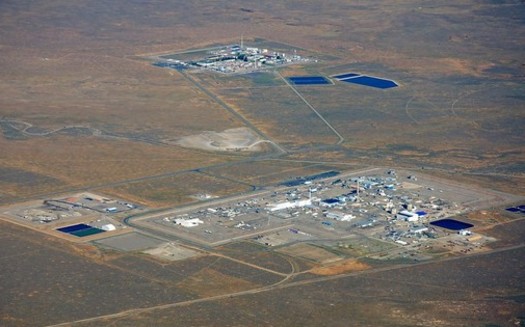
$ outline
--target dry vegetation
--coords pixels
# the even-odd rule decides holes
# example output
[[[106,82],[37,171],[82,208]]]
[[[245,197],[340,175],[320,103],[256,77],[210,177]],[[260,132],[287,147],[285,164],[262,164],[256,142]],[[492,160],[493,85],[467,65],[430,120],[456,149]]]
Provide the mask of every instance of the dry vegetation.
[[[316,267],[310,270],[311,273],[318,275],[336,275],[344,273],[359,271],[366,270],[370,268],[370,266],[364,263],[362,263],[354,259],[349,259],[341,262],[338,262],[334,264],[327,265]]]
[[[278,251],[287,254],[293,257],[299,257],[314,262],[318,264],[325,264],[330,266],[335,261],[339,261],[342,259],[340,257],[324,249],[309,244],[303,243],[299,243],[281,249]],[[310,270],[315,273],[320,268],[325,266],[319,266]]]
[[[230,1],[222,3],[60,0],[41,1],[0,1],[0,204],[80,189],[95,189],[143,204],[160,207],[190,202],[194,194],[204,192],[223,196],[301,176],[340,167],[371,165],[425,168],[426,172],[463,182],[523,195],[525,153],[523,127],[524,116],[523,55],[523,4],[518,1],[346,1]],[[172,326],[175,319],[180,325],[258,325],[347,326],[349,320],[363,326],[403,326],[514,325],[523,324],[523,271],[522,249],[462,260],[337,279],[213,302],[123,316],[101,321],[116,326]],[[141,257],[107,253],[90,246],[72,245],[0,222],[1,262],[0,326],[37,326],[266,286],[284,277],[229,261],[209,262],[210,257],[160,264]],[[241,32],[249,44],[264,41],[266,45],[300,47],[321,60],[315,65],[282,68],[282,75],[329,75],[352,71],[395,79],[401,86],[390,90],[378,90],[342,83],[320,87],[302,87],[298,90],[346,140],[337,146],[337,136],[274,74],[231,76],[190,73],[197,85],[180,73],[152,66],[145,56],[238,41]],[[182,137],[245,127],[261,131],[289,152],[274,160],[261,160],[278,154],[265,147],[262,153],[210,152],[176,145]],[[505,240],[494,244],[495,248],[522,243],[522,219],[486,230],[488,234]],[[351,259],[311,269],[316,278],[369,269],[368,265]],[[287,272],[289,261],[256,251],[247,261]],[[303,268],[309,269],[312,262],[323,262],[324,251],[299,251],[308,261]],[[223,101],[246,121],[226,109],[217,99]],[[101,320],[78,325],[100,326]],[[325,165],[310,162],[335,162]]]
[[[31,183],[23,183],[6,179],[1,181],[2,192],[23,198],[40,194],[51,193],[71,188],[109,186],[113,183],[136,179],[142,177],[159,175],[192,168],[201,165],[209,165],[231,160],[225,156],[210,157],[209,155],[184,149],[175,149],[165,146],[155,146],[137,142],[118,140],[103,140],[92,137],[71,138],[67,137],[34,138],[26,141],[10,141],[0,138],[0,146],[4,150],[0,155],[0,162],[2,166],[19,172],[21,182],[26,174],[38,174],[52,179],[53,183],[42,183],[35,185]]]
[[[312,175],[332,170],[346,169],[352,167],[348,165],[327,165],[311,163],[290,162],[275,160],[261,160],[261,161],[242,163],[236,164],[234,168],[228,167],[222,167],[207,169],[205,170],[211,173],[252,184],[261,186],[278,184],[284,181],[292,180],[296,178]]]
[[[162,177],[139,182],[128,183],[110,188],[103,189],[104,193],[120,197],[124,197],[141,204],[153,207],[160,207],[173,206],[191,202],[197,201],[198,195],[225,196],[231,194],[251,191],[250,187],[240,183],[194,172],[190,172],[174,176]]]
[[[277,76],[262,73],[252,77],[197,74],[195,78],[269,136],[291,150],[300,150],[303,157],[310,158],[318,151],[323,159],[365,162],[390,162],[394,165],[424,165],[467,170],[486,168],[490,171],[524,161],[522,124],[523,88],[517,79],[522,70],[517,64],[521,49],[518,39],[504,31],[515,25],[517,17],[511,5],[480,4],[473,6],[446,2],[436,7],[416,6],[410,1],[364,5],[350,3],[333,6],[274,2],[269,6],[253,3],[230,2],[224,7],[190,4],[176,10],[166,3],[154,8],[147,3],[137,7],[117,3],[82,8],[59,0],[46,5],[39,4],[17,11],[16,4],[3,4],[1,57],[0,104],[2,118],[23,121],[44,132],[73,125],[95,129],[113,137],[80,137],[73,132],[44,137],[21,135],[3,124],[4,138],[0,141],[2,166],[42,175],[39,186],[4,182],[3,201],[74,187],[88,187],[101,181],[109,182],[199,166],[224,160],[222,156],[185,150],[172,144],[182,137],[243,127],[243,123],[177,72],[153,67],[139,56],[227,42],[236,42],[240,26],[248,42],[279,35],[277,47],[297,46],[324,60],[315,66],[285,68],[282,75],[308,74],[356,71],[393,78],[401,84],[400,88],[385,92],[338,83],[334,86],[299,89],[303,94],[345,138],[344,146],[317,151],[318,147],[333,144],[338,140]],[[79,158],[74,160],[53,150],[55,145]],[[119,152],[122,147],[135,148],[138,157]],[[163,142],[171,143],[170,148],[151,146]],[[505,16],[505,25],[493,23]],[[175,166],[163,160],[174,160]]]
[[[257,288],[257,285],[241,279],[225,275],[212,269],[205,269],[180,282],[179,286],[186,291],[197,294],[201,297],[207,297],[237,292],[248,289]]]

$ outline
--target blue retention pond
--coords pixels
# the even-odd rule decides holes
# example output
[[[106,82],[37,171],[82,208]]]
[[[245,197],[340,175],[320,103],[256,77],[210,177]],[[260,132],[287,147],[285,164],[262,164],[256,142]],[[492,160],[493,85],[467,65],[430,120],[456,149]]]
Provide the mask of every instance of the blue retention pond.
[[[84,224],[75,224],[77,225],[73,225],[60,228],[57,229],[58,231],[79,237],[83,237],[100,233],[105,232],[104,230],[97,228]]]
[[[75,225],[68,226],[60,228],[59,228],[56,230],[66,233],[70,233],[75,232],[80,230],[85,229],[91,228],[91,226],[84,224],[77,224]]]
[[[475,226],[472,224],[452,219],[446,218],[448,219],[443,219],[431,222],[429,223],[432,225],[452,230],[460,230],[469,228]]]
[[[324,203],[329,204],[335,204],[341,202],[337,199],[333,198],[329,198],[321,201]]]
[[[70,234],[78,237],[84,237],[101,233],[105,232],[104,230],[92,227],[89,228],[70,233]]]
[[[507,211],[514,213],[518,213],[525,214],[525,205],[520,205],[516,207],[511,207],[504,209]]]
[[[361,76],[361,74],[353,73],[347,73],[343,74],[334,76],[333,77],[339,80],[341,80],[356,77]]]
[[[292,84],[297,85],[323,85],[332,84],[328,79],[322,76],[297,76],[295,77],[289,77],[288,79]]]
[[[353,78],[349,78],[341,80],[343,82],[352,83],[367,86],[376,88],[385,89],[396,87],[398,86],[395,82],[390,80],[379,78],[367,76],[362,75],[364,76],[360,76]]]

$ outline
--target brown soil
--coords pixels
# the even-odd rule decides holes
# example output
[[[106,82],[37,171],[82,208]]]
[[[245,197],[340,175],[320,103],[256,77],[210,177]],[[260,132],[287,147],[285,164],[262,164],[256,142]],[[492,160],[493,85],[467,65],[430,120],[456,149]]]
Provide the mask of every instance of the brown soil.
[[[317,275],[321,275],[325,276],[330,275],[336,275],[351,272],[366,270],[372,267],[368,265],[360,262],[354,259],[348,259],[329,266],[321,266],[313,268],[310,272]]]

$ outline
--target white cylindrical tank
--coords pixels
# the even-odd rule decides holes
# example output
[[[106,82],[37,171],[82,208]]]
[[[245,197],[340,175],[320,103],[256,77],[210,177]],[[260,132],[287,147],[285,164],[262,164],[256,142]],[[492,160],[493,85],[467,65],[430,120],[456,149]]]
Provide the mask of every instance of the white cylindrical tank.
[[[116,230],[116,229],[115,225],[111,224],[106,224],[102,226],[101,225],[101,229],[105,231],[112,231]]]

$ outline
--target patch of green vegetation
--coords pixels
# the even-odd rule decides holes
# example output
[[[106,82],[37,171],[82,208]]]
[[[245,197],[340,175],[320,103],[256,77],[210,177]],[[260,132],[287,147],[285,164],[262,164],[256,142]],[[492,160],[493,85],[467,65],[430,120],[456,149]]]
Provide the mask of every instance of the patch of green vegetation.
[[[57,185],[60,183],[57,179],[44,175],[21,169],[6,167],[0,167],[0,180],[6,183],[15,183],[22,186],[34,187],[40,184],[46,184]]]
[[[340,248],[334,247],[326,246],[318,244],[312,243],[308,243],[310,246],[319,248],[333,254],[337,256],[345,256],[345,253],[344,253],[338,249]]]
[[[505,298],[514,301],[518,303],[525,303],[525,294],[520,294],[522,295],[509,296]],[[525,317],[523,318],[524,320],[525,318]]]
[[[29,138],[21,132],[15,128],[9,123],[5,122],[0,122],[0,128],[5,138],[9,140],[25,140]]]
[[[410,144],[390,144],[386,145],[386,148],[393,151],[419,151],[418,147],[415,146]]]
[[[350,256],[359,257],[365,255],[366,253],[361,246],[354,244],[348,243],[350,244],[341,243],[343,244],[337,245],[337,251],[346,256]]]
[[[254,84],[259,85],[269,85],[267,86],[276,85],[284,85],[284,82],[273,74],[268,73],[264,72],[257,72],[259,73],[254,73],[246,75],[246,76],[251,78],[252,79]]]

